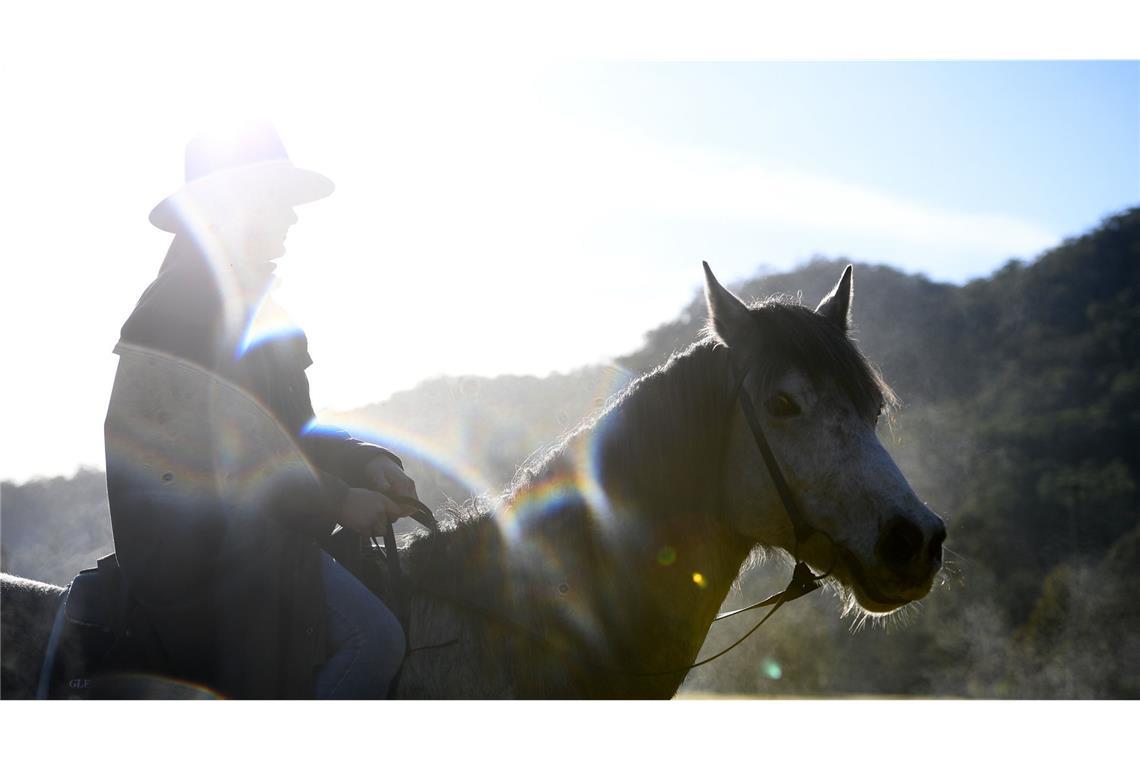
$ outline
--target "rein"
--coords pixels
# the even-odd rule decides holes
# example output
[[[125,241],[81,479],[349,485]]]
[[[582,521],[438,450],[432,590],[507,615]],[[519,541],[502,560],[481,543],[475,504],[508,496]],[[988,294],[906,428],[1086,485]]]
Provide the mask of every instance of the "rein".
[[[405,632],[406,654],[410,651],[410,601],[407,591],[407,587],[399,561],[393,521],[389,520],[385,526],[384,541],[384,553],[389,575],[389,583],[393,591],[394,613]],[[414,508],[411,518],[432,532],[438,532],[438,524],[431,510],[416,498],[400,495],[387,495],[389,499],[404,506],[409,506]],[[371,537],[374,546],[380,544],[376,536]]]

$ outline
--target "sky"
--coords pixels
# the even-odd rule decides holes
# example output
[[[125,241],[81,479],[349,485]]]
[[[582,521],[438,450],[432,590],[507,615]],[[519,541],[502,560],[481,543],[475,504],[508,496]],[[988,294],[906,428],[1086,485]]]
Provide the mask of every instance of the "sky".
[[[346,410],[377,401],[435,375],[562,372],[633,351],[646,331],[675,316],[699,291],[705,259],[724,283],[794,266],[816,254],[894,266],[951,283],[984,276],[1012,257],[1030,258],[1140,200],[1140,65],[1134,62],[1041,63],[634,63],[416,54],[389,27],[359,28],[335,13],[315,17],[285,5],[270,18],[238,15],[222,24],[189,17],[150,36],[115,16],[114,5],[96,10],[77,5],[62,26],[41,10],[5,48],[24,73],[2,79],[7,117],[0,126],[3,275],[0,308],[5,327],[5,413],[0,478],[19,480],[102,464],[102,421],[115,370],[114,345],[121,325],[162,260],[170,235],[147,225],[149,209],[182,184],[182,149],[193,135],[252,117],[274,121],[296,165],[323,173],[337,184],[331,198],[299,208],[275,296],[310,337],[312,399],[317,410]]]

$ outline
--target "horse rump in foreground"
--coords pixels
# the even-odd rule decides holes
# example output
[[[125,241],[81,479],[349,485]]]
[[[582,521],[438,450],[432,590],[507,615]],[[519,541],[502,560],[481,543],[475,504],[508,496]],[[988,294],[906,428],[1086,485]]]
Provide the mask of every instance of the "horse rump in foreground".
[[[892,396],[848,337],[853,286],[850,268],[814,311],[778,297],[749,308],[720,285],[706,266],[709,335],[634,383],[538,463],[523,468],[499,509],[467,508],[439,532],[415,534],[400,553],[408,581],[408,653],[394,695],[425,698],[670,697],[678,690],[743,563],[757,546],[783,550],[823,574],[850,607],[872,614],[889,613],[928,594],[941,563],[944,523],[918,499],[876,436],[876,423]],[[3,677],[5,696],[32,696],[61,589],[3,577]],[[764,447],[778,464],[765,463]]]

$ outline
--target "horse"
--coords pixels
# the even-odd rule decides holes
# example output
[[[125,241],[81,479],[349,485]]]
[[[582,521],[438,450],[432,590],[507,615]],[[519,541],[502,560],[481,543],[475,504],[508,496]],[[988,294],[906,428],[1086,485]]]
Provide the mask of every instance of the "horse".
[[[945,523],[918,498],[876,435],[880,415],[894,404],[894,395],[850,338],[853,273],[850,266],[814,310],[782,295],[748,306],[720,284],[705,263],[705,292],[709,315],[703,337],[630,385],[548,452],[522,467],[499,500],[453,507],[439,529],[406,535],[399,554],[404,569],[409,650],[391,695],[404,698],[670,698],[678,691],[739,572],[758,551],[786,554],[820,573],[848,609],[872,616],[888,615],[927,595],[941,567]],[[29,696],[62,588],[3,576],[3,674],[6,696]]]

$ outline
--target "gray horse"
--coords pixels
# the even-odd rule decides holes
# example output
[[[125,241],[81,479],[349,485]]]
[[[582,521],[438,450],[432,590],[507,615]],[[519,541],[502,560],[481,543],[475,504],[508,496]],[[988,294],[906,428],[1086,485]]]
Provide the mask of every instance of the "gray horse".
[[[779,297],[748,307],[720,285],[706,266],[707,336],[634,383],[539,462],[522,469],[498,509],[478,504],[454,511],[440,532],[413,534],[401,551],[410,591],[410,647],[395,695],[410,698],[666,698],[676,694],[745,559],[758,547],[785,551],[823,573],[849,606],[871,614],[887,614],[927,595],[941,566],[944,525],[915,495],[875,435],[877,420],[894,398],[849,338],[852,285],[851,267],[814,311]],[[7,576],[3,578],[3,674],[5,696],[31,695],[61,589]],[[748,396],[810,534],[799,537],[742,410],[741,396]]]

